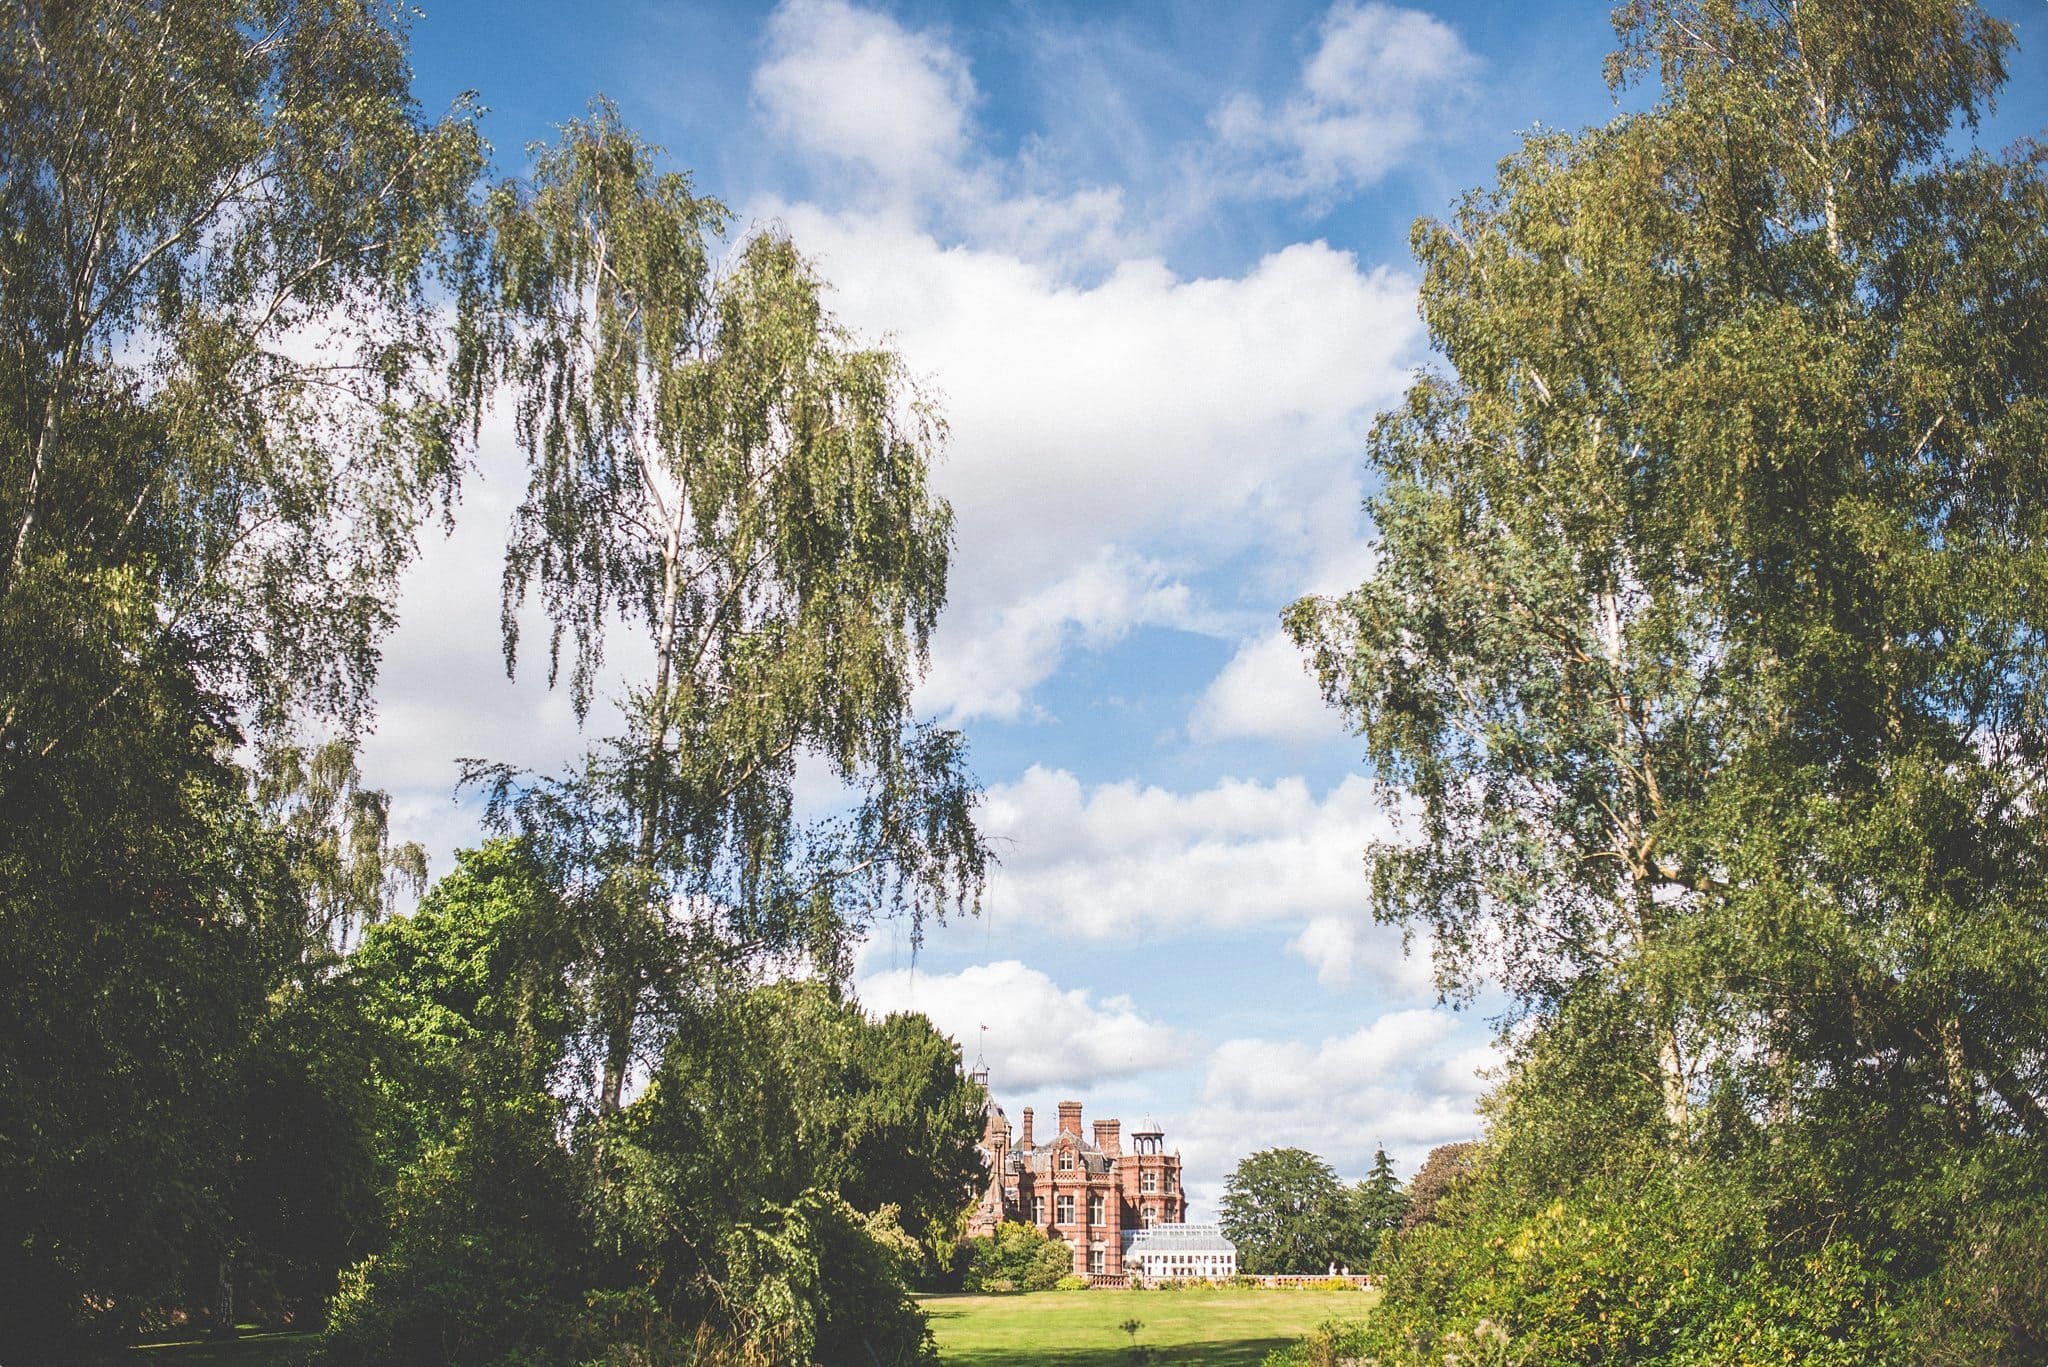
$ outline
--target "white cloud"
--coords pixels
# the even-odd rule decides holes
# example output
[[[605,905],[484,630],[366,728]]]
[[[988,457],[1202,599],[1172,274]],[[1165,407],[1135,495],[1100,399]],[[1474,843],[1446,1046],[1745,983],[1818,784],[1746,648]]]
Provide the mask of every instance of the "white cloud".
[[[1057,184],[1030,140],[1008,160],[985,155],[972,113],[978,98],[965,58],[936,30],[915,31],[842,0],[786,0],[769,20],[767,54],[753,81],[771,133],[814,158],[859,171],[868,190],[859,208],[769,199],[751,207],[755,218],[783,222],[834,284],[834,310],[861,335],[885,339],[940,390],[953,438],[936,483],[956,508],[959,550],[924,704],[958,719],[1034,715],[1030,694],[1074,646],[1111,643],[1132,627],[1162,620],[1156,589],[1257,546],[1261,592],[1292,593],[1359,540],[1357,457],[1370,416],[1398,396],[1422,341],[1412,279],[1316,241],[1273,251],[1236,276],[1186,279],[1140,247],[1117,186]],[[1458,64],[1456,36],[1422,15],[1372,6],[1334,11],[1303,81],[1314,102],[1394,100],[1382,87],[1424,92]],[[1132,586],[1113,615],[1068,616],[1074,594],[1100,592],[1114,575]],[[1152,548],[1173,544],[1171,567]]]
[[[1400,1165],[1411,1171],[1435,1145],[1477,1137],[1481,1126],[1473,1109],[1500,1057],[1477,1020],[1438,1008],[1385,1013],[1355,1032],[1311,1043],[1251,1037],[1227,1040],[1209,1054],[1198,1103],[1175,1122],[1184,1139],[1190,1167],[1225,1175],[1240,1158],[1261,1149],[1294,1145],[1319,1154],[1350,1180],[1366,1175],[1375,1145],[1383,1144]]]
[[[1254,739],[1300,747],[1338,743],[1348,734],[1340,714],[1323,700],[1303,651],[1281,631],[1272,631],[1243,644],[1197,702],[1189,727],[1196,740]]]
[[[979,154],[973,110],[980,100],[967,60],[938,32],[908,30],[889,16],[836,0],[783,0],[767,22],[767,57],[753,74],[753,97],[770,133],[815,163],[850,174],[866,201],[913,218],[933,218],[979,244],[1032,257],[1101,267],[1128,253],[1131,243],[1120,186],[1052,187],[1031,156],[1004,161]]]
[[[968,147],[975,87],[964,59],[937,37],[907,31],[886,16],[834,0],[785,0],[768,20],[768,59],[754,72],[753,93],[772,130],[798,148],[826,160],[850,164],[898,190],[928,190],[951,178]]]
[[[1199,606],[1187,585],[1171,577],[1164,567],[1108,545],[1064,577],[990,613],[970,650],[939,651],[934,670],[918,694],[921,708],[955,723],[981,714],[1009,720],[1028,713],[1027,694],[1056,670],[1065,651],[1076,642],[1097,650],[1111,644],[1135,627],[1154,624],[1210,633],[1220,630],[1212,615]]]
[[[1212,113],[1211,125],[1226,146],[1264,158],[1250,174],[1253,188],[1268,193],[1313,196],[1370,185],[1407,158],[1452,111],[1477,63],[1454,29],[1423,12],[1378,3],[1340,3],[1324,18],[1318,48],[1303,67],[1299,92],[1276,107],[1242,92],[1227,99]]]
[[[1066,646],[1109,638],[1147,618],[1100,621],[1091,634],[1053,631],[1046,651],[1017,644],[1048,640],[1041,614],[1076,580],[1171,543],[1174,568],[1215,564],[1255,546],[1274,593],[1297,592],[1318,566],[1357,545],[1358,456],[1371,415],[1399,395],[1421,340],[1410,276],[1362,266],[1353,254],[1312,242],[1270,253],[1239,277],[1185,279],[1155,260],[1129,260],[1093,287],[1070,285],[1056,269],[1004,252],[941,244],[898,216],[833,214],[807,205],[774,209],[834,282],[836,311],[863,336],[888,336],[916,373],[933,377],[951,425],[951,445],[935,481],[956,509],[958,540],[948,615],[937,639],[933,705],[1012,716]],[[1140,592],[1126,598],[1133,611],[1159,606]],[[1027,666],[1000,677],[1021,649]]]
[[[1002,960],[940,975],[895,968],[861,979],[857,995],[870,1012],[921,1011],[961,1044],[970,1061],[981,1049],[1004,1094],[1047,1088],[1082,1097],[1094,1086],[1185,1062],[1191,1055],[1192,1044],[1178,1032],[1141,1014],[1130,997],[1121,995],[1095,999],[1086,988],[1063,989],[1046,974],[1015,960]]]
[[[1034,766],[1017,781],[988,791],[984,826],[996,841],[1004,864],[992,880],[987,903],[996,917],[1014,914],[1095,936],[1127,934],[1148,926],[1237,926],[1340,913],[1365,897],[1359,862],[1361,848],[1384,824],[1365,779],[1350,777],[1319,801],[1298,777],[1267,784],[1231,779],[1190,795],[1124,781],[1085,787],[1068,772]]]

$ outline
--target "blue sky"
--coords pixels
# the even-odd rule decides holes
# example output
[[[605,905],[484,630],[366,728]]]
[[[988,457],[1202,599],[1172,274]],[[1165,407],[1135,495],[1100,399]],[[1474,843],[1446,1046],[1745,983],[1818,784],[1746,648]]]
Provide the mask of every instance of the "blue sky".
[[[1367,915],[1361,847],[1388,827],[1348,738],[1277,634],[1276,613],[1299,594],[1342,590],[1368,569],[1359,454],[1367,427],[1426,356],[1406,239],[1416,216],[1442,212],[1534,126],[1577,128],[1614,113],[1599,67],[1612,39],[1604,5],[1221,3],[586,3],[428,0],[413,33],[417,93],[430,110],[475,89],[503,172],[599,91],[746,223],[781,222],[834,282],[838,314],[868,338],[887,337],[943,398],[954,436],[937,480],[959,515],[955,576],[920,709],[966,731],[1003,859],[980,918],[932,929],[915,956],[901,927],[880,929],[860,961],[859,988],[870,1006],[922,1008],[987,1060],[1009,1113],[1078,1096],[1093,1116],[1156,1116],[1186,1159],[1195,1219],[1209,1217],[1230,1166],[1256,1148],[1300,1144],[1357,1178],[1380,1141],[1409,1170],[1432,1145],[1476,1134],[1473,1106],[1493,1057],[1485,1012],[1437,1008],[1426,965]],[[499,547],[522,477],[504,422],[491,423],[454,534],[429,546],[406,590],[364,767],[393,794],[396,835],[426,841],[438,872],[476,835],[475,815],[450,797],[459,755],[556,768],[583,748],[567,701],[534,672],[504,681],[495,627]],[[2048,80],[2048,5],[2007,3],[2022,45],[1988,145],[2041,131]],[[632,677],[635,652],[614,646],[613,669]]]

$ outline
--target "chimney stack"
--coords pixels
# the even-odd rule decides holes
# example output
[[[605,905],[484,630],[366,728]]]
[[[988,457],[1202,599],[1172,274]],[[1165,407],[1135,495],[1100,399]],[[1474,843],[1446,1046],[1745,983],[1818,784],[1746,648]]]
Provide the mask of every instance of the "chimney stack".
[[[1082,1102],[1072,1100],[1059,1102],[1059,1133],[1071,1135],[1077,1139],[1082,1137]]]
[[[1098,1120],[1093,1123],[1096,1147],[1104,1153],[1110,1155],[1120,1154],[1120,1120]]]
[[[1034,1147],[1033,1134],[1033,1110],[1030,1106],[1022,1109],[1022,1126],[1019,1147],[1024,1150],[1028,1150]]]

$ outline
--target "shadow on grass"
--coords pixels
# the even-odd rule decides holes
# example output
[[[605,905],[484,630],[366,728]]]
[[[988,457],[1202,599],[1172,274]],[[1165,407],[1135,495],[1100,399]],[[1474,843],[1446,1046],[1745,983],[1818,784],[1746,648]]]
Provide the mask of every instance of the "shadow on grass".
[[[299,1367],[310,1355],[320,1336],[313,1332],[251,1331],[229,1341],[186,1335],[164,1335],[131,1347],[113,1360],[125,1367],[194,1367],[201,1364],[231,1364],[235,1367]]]

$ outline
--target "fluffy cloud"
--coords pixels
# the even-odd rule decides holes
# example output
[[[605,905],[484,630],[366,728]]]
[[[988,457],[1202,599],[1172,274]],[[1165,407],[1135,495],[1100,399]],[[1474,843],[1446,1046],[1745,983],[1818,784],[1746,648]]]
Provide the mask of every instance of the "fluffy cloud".
[[[1216,1047],[1208,1057],[1198,1104],[1176,1121],[1192,1170],[1225,1175],[1239,1158],[1260,1149],[1295,1145],[1319,1154],[1349,1178],[1364,1176],[1375,1146],[1382,1143],[1403,1167],[1411,1169],[1437,1144],[1476,1137],[1480,1125],[1473,1109],[1500,1057],[1478,1021],[1443,1010],[1418,1009],[1385,1013],[1355,1032],[1310,1043],[1259,1038],[1235,1038]]]
[[[1317,567],[1357,541],[1357,455],[1372,414],[1398,396],[1421,340],[1410,277],[1316,242],[1272,252],[1239,277],[1185,279],[1154,260],[1130,260],[1092,287],[1069,284],[1056,269],[1004,252],[941,243],[903,220],[782,204],[775,209],[834,282],[837,311],[866,336],[887,335],[915,372],[933,377],[952,427],[949,451],[935,478],[956,509],[959,542],[948,617],[937,640],[938,676],[928,700],[960,716],[1016,714],[1020,698],[1071,643],[1109,639],[1160,609],[1161,558],[1150,548],[1171,544],[1174,567],[1214,564],[1256,546],[1278,593],[1297,592]],[[1094,619],[1077,634],[1045,625],[1044,616],[1082,582],[1102,582],[1101,569],[1138,565],[1149,556],[1122,620]]]
[[[918,698],[924,709],[955,722],[981,714],[1010,720],[1028,712],[1028,692],[1054,672],[1067,648],[1076,641],[1096,649],[1110,644],[1135,627],[1155,624],[1211,633],[1217,629],[1211,615],[1199,608],[1188,586],[1171,577],[1163,566],[1108,545],[1063,578],[987,615],[986,626],[969,650],[942,651]]]
[[[1262,192],[1314,196],[1370,185],[1412,154],[1430,131],[1450,113],[1477,63],[1454,30],[1423,12],[1377,3],[1334,6],[1322,24],[1319,46],[1303,68],[1299,92],[1275,108],[1248,94],[1235,95],[1218,107],[1210,123],[1227,146],[1265,158],[1251,175],[1252,187]]]
[[[1174,575],[1258,547],[1270,594],[1297,593],[1317,565],[1358,539],[1356,457],[1370,415],[1397,397],[1421,342],[1412,278],[1315,241],[1269,253],[1238,276],[1186,279],[1141,247],[1125,222],[1119,187],[1051,184],[1032,146],[1008,161],[983,155],[974,123],[975,85],[964,58],[940,35],[837,0],[786,0],[774,13],[753,91],[772,133],[805,154],[860,172],[870,190],[857,207],[769,199],[749,207],[755,218],[782,221],[835,284],[834,309],[863,336],[887,338],[940,391],[953,439],[937,482],[958,513],[959,552],[925,705],[954,718],[1030,715],[1030,692],[1074,645],[1103,645],[1135,626],[1191,616],[1192,606],[1162,601]],[[1334,11],[1303,81],[1318,109],[1352,99],[1400,104],[1458,64],[1455,35],[1419,15],[1377,7]],[[1173,545],[1171,567],[1154,548]]]
[[[1189,727],[1196,740],[1254,739],[1301,747],[1339,742],[1347,733],[1340,715],[1323,700],[1302,651],[1282,632],[1272,631],[1243,644],[1196,704]]]
[[[860,1000],[872,1012],[919,1010],[960,1043],[970,1059],[981,1049],[1006,1095],[1040,1088],[1083,1097],[1090,1087],[1185,1062],[1194,1048],[1182,1034],[1142,1015],[1128,995],[1094,999],[1086,988],[1063,989],[1044,973],[1013,959],[969,967],[953,974],[924,974],[911,969],[890,970],[862,978],[858,987]]]
[[[891,186],[903,189],[927,188],[950,177],[968,147],[970,112],[977,95],[965,61],[940,39],[905,30],[888,17],[835,0],[787,0],[771,16],[767,30],[768,57],[753,75],[754,96],[772,131],[791,144],[823,160],[849,164]]]
[[[996,916],[1016,914],[1092,936],[1124,935],[1148,926],[1231,926],[1345,915],[1364,901],[1359,859],[1365,843],[1388,828],[1365,779],[1349,777],[1319,801],[1298,777],[1265,784],[1229,778],[1206,790],[1186,794],[1124,781],[1085,787],[1068,772],[1033,766],[1018,781],[989,790],[984,823],[1004,861],[991,883],[988,903]]]

